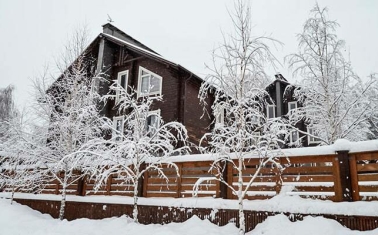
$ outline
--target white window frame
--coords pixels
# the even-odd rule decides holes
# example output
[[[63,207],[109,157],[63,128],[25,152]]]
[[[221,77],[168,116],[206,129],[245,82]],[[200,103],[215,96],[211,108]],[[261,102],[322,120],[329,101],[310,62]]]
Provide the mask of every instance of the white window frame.
[[[215,119],[215,124],[218,125],[224,125],[225,114],[225,110],[223,106],[217,106],[216,108],[216,112],[214,113]]]
[[[299,140],[299,132],[296,130],[292,131],[290,133],[290,144],[293,144]],[[295,141],[293,141],[293,133],[297,133],[297,140]]]
[[[114,117],[113,118],[113,123],[112,138],[114,138],[114,136],[117,141],[123,140],[122,139],[122,135],[124,131],[124,117],[122,116],[116,116]],[[117,121],[118,121],[120,120],[122,121],[121,130],[118,131],[117,128]],[[121,139],[117,140],[118,136]],[[118,132],[120,133],[117,133]]]
[[[266,108],[267,110],[267,119],[269,119],[276,118],[275,107],[275,105],[272,105],[268,104]],[[274,117],[270,118],[269,108],[272,107],[273,107],[273,116]]]
[[[94,77],[92,80],[91,85],[91,92],[94,93],[96,92],[97,93],[99,92],[99,88],[100,80],[98,77]]]
[[[147,126],[148,122],[147,124],[147,118],[152,115],[156,115],[158,117],[158,121],[157,124],[159,125],[161,117],[160,115],[161,111],[160,109],[156,110],[150,111],[147,113],[146,119],[146,129],[147,133],[151,132],[148,130],[149,126]],[[156,130],[158,127],[157,125]]]
[[[162,82],[163,78],[155,73],[152,72],[145,68],[141,66],[139,66],[138,81],[138,87],[137,94],[138,98],[141,97],[155,95],[161,95],[162,93]],[[151,75],[159,79],[159,91],[154,92],[142,93],[142,72],[143,71],[149,74],[147,75],[143,75],[144,76],[151,76]]]
[[[292,102],[288,102],[288,112],[289,114],[291,110],[294,110],[290,108],[291,104],[295,104],[295,108],[293,109],[297,109],[298,106],[297,101],[290,101]]]
[[[129,70],[123,70],[125,71],[118,72],[117,79],[117,85],[118,85],[125,88],[127,91],[128,78],[129,74]],[[116,93],[116,103],[118,103],[120,98],[120,92],[117,88]],[[125,84],[121,84],[122,79],[120,78],[124,75],[126,75],[125,82]]]
[[[318,139],[314,137],[313,137],[309,135],[308,136],[308,144],[316,144],[322,142],[319,140],[312,140],[312,138],[314,139]],[[314,128],[312,127],[307,127],[307,130],[308,134],[309,134],[316,136],[313,134],[314,130],[313,132]],[[311,130],[313,131],[310,131]]]

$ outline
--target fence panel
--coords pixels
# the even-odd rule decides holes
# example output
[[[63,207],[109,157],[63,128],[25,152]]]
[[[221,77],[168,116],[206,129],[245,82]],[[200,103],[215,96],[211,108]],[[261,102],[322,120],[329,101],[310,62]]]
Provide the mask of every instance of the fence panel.
[[[351,168],[355,168],[355,175],[352,174],[352,184],[354,185],[353,192],[354,192],[353,197],[354,200],[378,200],[378,152],[367,152],[365,153],[361,153],[351,154],[350,158],[350,162]]]
[[[284,168],[281,174],[282,180],[282,186],[290,187],[292,189],[286,191],[286,195],[298,195],[302,197],[306,197],[322,199],[335,199],[335,183],[334,161],[335,155],[325,155],[323,156],[305,156],[285,158],[281,158],[281,163]]]

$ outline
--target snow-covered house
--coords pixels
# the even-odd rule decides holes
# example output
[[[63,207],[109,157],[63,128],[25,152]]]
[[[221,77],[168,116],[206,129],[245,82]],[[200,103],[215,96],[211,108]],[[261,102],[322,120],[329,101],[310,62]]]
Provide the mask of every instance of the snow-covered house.
[[[189,141],[198,147],[199,141],[204,134],[210,131],[214,118],[219,122],[223,118],[212,115],[203,115],[204,111],[198,97],[199,90],[203,80],[198,76],[184,67],[172,61],[165,58],[153,50],[108,22],[103,27],[103,32],[99,34],[85,50],[85,54],[90,58],[93,65],[91,69],[91,74],[101,74],[102,80],[94,80],[93,85],[101,95],[109,94],[111,84],[115,81],[124,88],[131,87],[135,89],[138,97],[145,96],[147,88],[154,87],[147,93],[151,96],[161,96],[163,100],[154,102],[151,111],[151,118],[146,119],[149,126],[154,120],[154,115],[159,114],[164,122],[178,121],[184,125],[188,131]],[[289,111],[301,105],[293,98],[293,94],[285,93],[285,88],[291,84],[280,74],[275,74],[275,80],[265,88],[271,97],[273,103],[267,106],[265,111],[268,118],[286,117]],[[116,100],[109,100],[101,109],[101,114],[110,118],[116,123],[122,119],[115,108]],[[308,137],[297,131],[293,131],[285,147],[294,146],[290,144],[301,138],[301,146],[307,146],[317,144],[316,139]],[[213,99],[209,94],[206,110],[208,114],[212,114],[211,107]],[[300,121],[295,126],[304,132],[308,131],[304,121]],[[197,148],[192,148],[195,153]]]
[[[275,80],[271,84],[266,87],[266,90],[269,94],[273,103],[267,105],[266,112],[267,118],[275,118],[280,117],[285,119],[289,119],[289,113],[294,110],[302,106],[302,104],[295,98],[293,93],[293,89],[285,89],[291,85],[282,74],[275,74]],[[315,138],[309,136],[303,133],[314,134],[310,127],[306,123],[303,119],[295,124],[295,127],[301,131],[292,130],[288,139],[286,142],[285,146],[282,146],[283,148],[288,147],[295,147],[294,143],[299,140],[301,145],[305,147],[318,145],[319,141]]]
[[[164,122],[177,121],[185,125],[188,132],[189,141],[197,146],[201,137],[207,132],[211,122],[211,116],[207,115],[203,115],[203,108],[200,104],[198,97],[198,92],[203,80],[198,76],[184,67],[172,61],[165,58],[153,50],[111,24],[108,23],[103,26],[103,30],[85,50],[86,55],[92,59],[92,74],[101,74],[102,80],[95,79],[93,86],[98,90],[100,95],[108,94],[110,89],[111,84],[115,81],[120,85],[125,88],[131,87],[136,90],[138,98],[146,95],[146,90],[152,88],[147,94],[151,96],[161,96],[163,101],[157,101],[153,103],[151,111],[151,117],[146,120],[152,122],[154,121],[154,114],[159,113]],[[101,110],[101,114],[117,121],[123,117],[117,115],[115,104],[117,99],[106,102]],[[209,104],[211,105],[211,98],[209,98]],[[211,113],[209,105],[208,110]]]

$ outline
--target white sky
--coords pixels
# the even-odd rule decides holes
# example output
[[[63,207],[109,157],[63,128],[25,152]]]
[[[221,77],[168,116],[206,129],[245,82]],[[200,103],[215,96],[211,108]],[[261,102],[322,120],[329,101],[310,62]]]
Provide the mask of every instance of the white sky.
[[[0,87],[5,87],[11,84],[16,85],[16,100],[18,105],[26,105],[30,102],[31,78],[36,77],[43,69],[46,64],[51,64],[55,56],[62,51],[68,36],[78,25],[87,24],[91,34],[91,40],[97,36],[102,30],[101,25],[107,22],[107,13],[114,19],[114,25],[159,53],[163,56],[203,76],[208,72],[203,64],[210,62],[212,49],[222,40],[221,28],[225,33],[231,31],[231,26],[226,7],[232,8],[232,0],[192,0],[188,1],[168,0],[79,0],[0,0],[0,69],[1,73]],[[330,19],[335,19],[342,26],[337,30],[339,38],[345,40],[355,72],[363,78],[367,76],[372,72],[378,72],[378,1],[372,0],[318,0],[320,6],[328,6]],[[297,51],[296,34],[300,33],[310,10],[315,4],[315,0],[252,0],[252,21],[255,26],[255,35],[270,35],[284,43],[283,47],[274,52],[282,62],[284,56]],[[286,65],[277,69],[290,81],[294,81]],[[273,76],[276,71],[268,67],[269,74]]]

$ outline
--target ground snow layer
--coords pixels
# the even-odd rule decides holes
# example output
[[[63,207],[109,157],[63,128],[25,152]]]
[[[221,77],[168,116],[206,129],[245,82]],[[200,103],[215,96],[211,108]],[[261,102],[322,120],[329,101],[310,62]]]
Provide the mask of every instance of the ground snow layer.
[[[120,234],[157,235],[223,235],[238,234],[238,229],[232,224],[221,227],[215,225],[206,220],[201,220],[195,216],[183,223],[172,223],[165,225],[142,225],[134,223],[131,219],[125,216],[117,218],[111,218],[99,220],[80,219],[72,221],[61,221],[54,219],[50,216],[33,210],[26,206],[15,203],[12,206],[9,199],[0,199],[0,235],[73,235],[77,234],[84,235],[116,235]],[[319,217],[305,217],[303,221],[291,222],[283,215],[277,215],[268,218],[266,221],[260,224],[252,231],[247,235],[304,235],[374,235],[378,234],[378,229],[366,232],[352,231],[343,227],[335,221]]]

